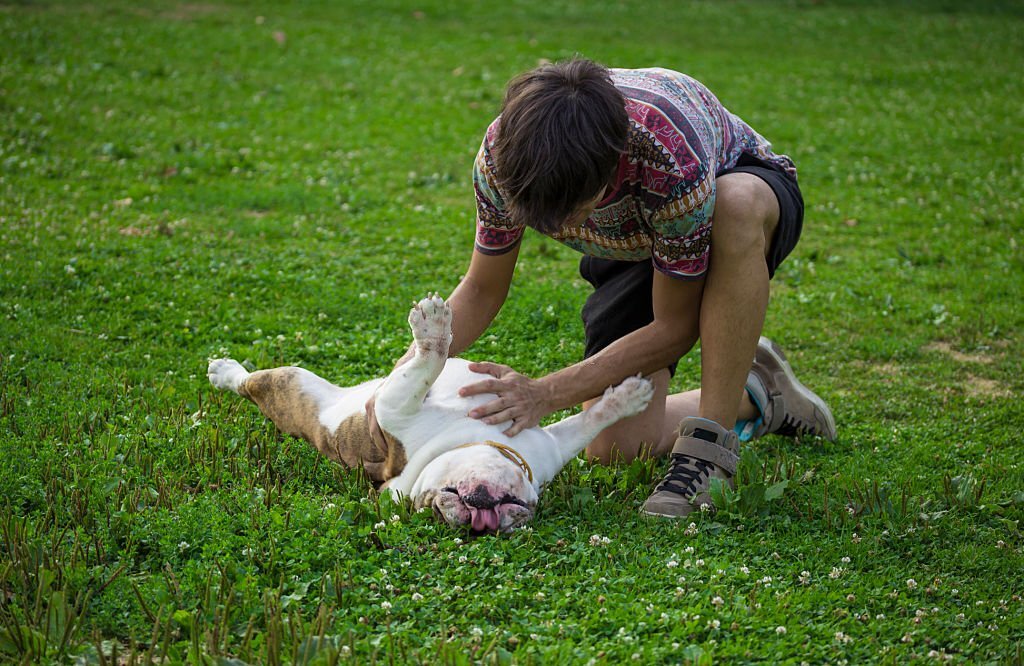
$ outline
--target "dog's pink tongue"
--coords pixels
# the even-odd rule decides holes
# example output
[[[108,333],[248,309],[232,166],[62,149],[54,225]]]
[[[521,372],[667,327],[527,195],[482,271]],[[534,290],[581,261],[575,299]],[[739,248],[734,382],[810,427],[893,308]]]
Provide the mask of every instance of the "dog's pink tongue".
[[[473,529],[479,531],[497,531],[499,523],[499,517],[497,511],[493,508],[479,509],[470,507],[471,515],[471,524]]]

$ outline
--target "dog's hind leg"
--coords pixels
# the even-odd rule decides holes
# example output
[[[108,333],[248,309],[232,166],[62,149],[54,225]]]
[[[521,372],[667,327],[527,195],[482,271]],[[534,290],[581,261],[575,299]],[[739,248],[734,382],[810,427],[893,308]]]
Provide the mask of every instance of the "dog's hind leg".
[[[447,303],[437,295],[422,300],[413,307],[408,318],[415,342],[414,357],[394,369],[377,391],[374,409],[379,423],[384,430],[394,432],[399,431],[404,422],[418,412],[428,391],[443,370],[452,338],[451,327],[452,312]]]
[[[208,376],[212,384],[218,388],[233,391],[255,403],[263,414],[272,421],[282,432],[305,439],[310,442],[322,453],[333,460],[351,466],[360,462],[344,459],[338,445],[338,441],[321,421],[321,414],[340,400],[343,390],[307,370],[296,367],[284,367],[248,373],[240,364],[230,359],[210,360]]]

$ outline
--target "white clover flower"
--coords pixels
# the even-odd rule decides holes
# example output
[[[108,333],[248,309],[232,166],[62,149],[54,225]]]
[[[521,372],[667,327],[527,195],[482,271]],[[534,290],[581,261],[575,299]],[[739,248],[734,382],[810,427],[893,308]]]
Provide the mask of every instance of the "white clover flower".
[[[546,597],[545,593],[541,592],[537,592],[535,595],[535,599],[538,601],[543,601]]]
[[[420,601],[424,599],[423,595],[417,592],[416,592],[411,595],[411,599],[414,601]]]
[[[841,567],[833,567],[829,574],[829,578],[833,579],[837,579],[841,577],[845,573],[845,569]]]
[[[719,596],[715,596],[711,601],[712,605],[720,609],[724,604],[724,600]]]
[[[837,642],[844,643],[848,643],[852,641],[852,638],[841,631],[835,633],[834,637]]]
[[[458,562],[461,563],[466,563],[467,561],[467,557],[465,556],[461,556],[458,558]]]
[[[804,570],[799,573],[799,582],[804,585],[808,584],[810,580],[811,575],[809,571]]]
[[[704,566],[705,562],[703,559],[696,559],[693,566],[700,567]]]
[[[678,561],[674,560],[669,560],[666,565],[667,568],[675,568],[679,566],[679,565]]]
[[[391,516],[391,522],[394,523],[400,522],[400,516],[396,514],[395,514]]]
[[[482,629],[476,626],[473,626],[470,630],[470,634],[475,637],[480,637],[484,634],[483,633]]]
[[[845,564],[847,564],[851,562],[851,559],[847,556],[845,556],[841,558],[841,562]]]
[[[694,552],[694,547],[692,546],[687,546],[684,550],[685,555],[686,554],[693,554]]]
[[[457,537],[453,539],[453,543],[456,545],[461,545],[463,542],[464,541],[460,538]]]
[[[708,622],[708,627],[712,629],[713,630],[718,630],[720,627],[720,621],[717,619],[713,619]]]
[[[392,608],[392,604],[390,602],[386,601],[381,601],[380,606],[383,610],[388,611]]]
[[[684,531],[684,535],[688,536],[692,536],[698,534],[698,530],[696,524],[692,521]]]
[[[381,521],[374,524],[374,529],[377,530],[383,529],[386,527],[386,523],[383,521]]]
[[[906,585],[908,589],[912,590],[916,589],[918,585],[916,581],[913,579],[909,579],[906,581]]]
[[[780,635],[783,635],[787,633],[787,630],[785,626],[776,626],[775,632]]]
[[[739,568],[739,571],[745,575],[749,575],[750,571],[748,567],[744,565]]]
[[[187,550],[190,546],[189,542],[182,540],[184,541],[179,542],[178,547],[179,551],[183,552],[183,551]]]

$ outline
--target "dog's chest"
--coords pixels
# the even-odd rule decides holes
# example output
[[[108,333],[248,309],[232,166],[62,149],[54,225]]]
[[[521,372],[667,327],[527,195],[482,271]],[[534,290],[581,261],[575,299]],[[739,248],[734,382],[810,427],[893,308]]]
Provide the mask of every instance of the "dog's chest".
[[[469,362],[462,359],[449,359],[442,372],[429,391],[421,408],[392,433],[403,443],[409,455],[429,441],[442,434],[449,435],[462,442],[496,438],[501,430],[474,419],[469,419],[466,415],[472,408],[493,399],[494,394],[485,394],[468,397],[460,397],[457,390],[466,385],[489,377],[469,371]],[[344,421],[364,411],[367,402],[384,380],[376,379],[342,390],[340,394],[321,402],[320,422],[330,432],[334,433]]]

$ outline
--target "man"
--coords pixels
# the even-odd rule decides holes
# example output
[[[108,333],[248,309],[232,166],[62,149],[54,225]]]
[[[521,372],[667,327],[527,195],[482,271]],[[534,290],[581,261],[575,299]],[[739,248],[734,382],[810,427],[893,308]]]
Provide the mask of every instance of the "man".
[[[454,311],[452,356],[470,346],[490,324],[507,296],[525,226],[582,251],[581,274],[595,289],[584,306],[585,360],[535,380],[499,364],[478,363],[470,368],[494,377],[462,388],[462,394],[495,393],[497,398],[469,413],[489,423],[510,422],[509,437],[538,423],[546,414],[584,402],[586,408],[605,388],[639,372],[650,377],[657,390],[647,410],[606,430],[587,450],[589,456],[604,463],[672,452],[668,474],[643,507],[647,514],[681,518],[710,500],[710,478],[733,479],[740,440],[771,433],[835,436],[834,420],[825,402],[797,381],[779,348],[761,336],[772,274],[796,243],[802,227],[803,205],[792,160],[772,152],[770,144],[739,118],[727,111],[707,88],[690,77],[664,69],[610,70],[582,58],[530,70],[509,83],[500,116],[489,126],[475,163],[474,180],[478,212],[476,243],[468,272],[447,301]],[[668,395],[668,384],[677,362],[701,338],[702,372],[700,390]]]

